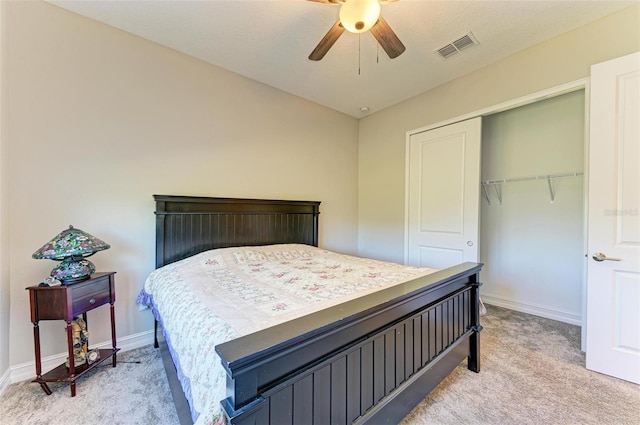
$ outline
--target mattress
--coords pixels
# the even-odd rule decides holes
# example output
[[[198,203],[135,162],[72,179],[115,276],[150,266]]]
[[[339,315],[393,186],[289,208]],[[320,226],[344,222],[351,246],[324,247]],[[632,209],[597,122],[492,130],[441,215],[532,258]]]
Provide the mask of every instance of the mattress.
[[[433,269],[419,268],[345,255],[305,245],[289,244],[257,247],[227,248],[207,251],[157,269],[148,276],[137,302],[151,308],[156,319],[161,323],[182,387],[190,406],[193,421],[197,424],[216,424],[224,422],[220,401],[226,397],[226,375],[215,349],[216,345],[320,310],[431,273]]]

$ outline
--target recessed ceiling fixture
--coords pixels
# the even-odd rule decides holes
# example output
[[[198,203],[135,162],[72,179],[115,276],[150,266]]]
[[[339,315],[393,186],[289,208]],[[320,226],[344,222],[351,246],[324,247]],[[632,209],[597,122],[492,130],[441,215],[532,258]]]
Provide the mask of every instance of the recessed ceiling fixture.
[[[479,43],[475,37],[470,31],[468,33],[452,42],[436,50],[434,52],[443,58],[446,59],[452,56],[469,47],[475,46]]]
[[[362,33],[370,30],[376,40],[391,59],[395,58],[405,51],[405,47],[387,23],[380,14],[380,4],[392,2],[397,0],[309,0],[314,2],[334,4],[340,4],[339,19],[329,30],[309,56],[310,60],[317,61],[321,60],[346,29],[347,30],[354,33]]]

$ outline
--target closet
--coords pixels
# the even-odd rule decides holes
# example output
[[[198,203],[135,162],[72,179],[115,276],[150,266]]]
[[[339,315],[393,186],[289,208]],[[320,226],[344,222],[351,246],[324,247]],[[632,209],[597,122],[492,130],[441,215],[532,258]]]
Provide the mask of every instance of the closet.
[[[582,326],[581,342],[588,369],[634,382],[640,382],[639,296],[640,258],[639,181],[640,135],[637,124],[639,114],[640,56],[638,52],[591,66],[590,78],[576,81],[411,131],[407,135],[405,258],[407,264],[438,268],[455,265],[455,252],[459,252],[458,259],[483,262],[481,297],[486,303]],[[457,243],[440,249],[451,253],[447,261],[434,262],[429,252],[434,246],[419,240],[420,232],[436,230],[447,236],[463,235],[467,218],[478,232],[459,239]],[[482,116],[481,135],[461,132],[458,126]],[[457,227],[443,228],[435,218],[444,217],[450,222],[453,215],[459,218]],[[465,246],[479,247],[473,255],[464,256]],[[449,157],[444,158],[434,148],[446,146]],[[463,195],[474,190],[479,196],[468,201]],[[430,167],[437,169],[437,176],[422,172]],[[461,160],[473,160],[473,168]],[[466,149],[479,144],[481,149]],[[469,182],[459,174],[469,175]]]
[[[487,303],[579,325],[582,323],[585,243],[584,207],[585,197],[584,173],[585,155],[585,90],[580,90],[483,117],[482,134],[480,232],[480,260],[485,264],[481,277],[483,281],[482,299]]]

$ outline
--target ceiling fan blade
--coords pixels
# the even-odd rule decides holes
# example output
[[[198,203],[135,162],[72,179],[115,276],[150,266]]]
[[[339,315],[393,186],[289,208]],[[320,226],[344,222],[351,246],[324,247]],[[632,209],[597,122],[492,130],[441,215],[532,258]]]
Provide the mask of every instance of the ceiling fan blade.
[[[345,30],[340,21],[337,21],[330,29],[327,33],[318,44],[309,56],[309,60],[317,61],[321,60]]]
[[[370,30],[375,38],[391,59],[395,58],[402,54],[406,49],[405,47],[391,28],[381,15],[378,21]]]

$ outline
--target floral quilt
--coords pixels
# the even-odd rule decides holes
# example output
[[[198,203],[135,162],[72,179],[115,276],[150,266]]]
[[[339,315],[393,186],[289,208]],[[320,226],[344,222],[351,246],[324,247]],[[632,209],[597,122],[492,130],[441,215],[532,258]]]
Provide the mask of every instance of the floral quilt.
[[[214,346],[227,341],[322,309],[391,286],[428,274],[435,270],[413,267],[344,255],[305,245],[290,244],[255,247],[230,248],[207,251],[160,268],[150,274],[138,298],[138,302],[150,306],[162,324],[185,394],[189,400],[193,419],[196,424],[222,424],[221,400],[225,398],[226,376]]]

